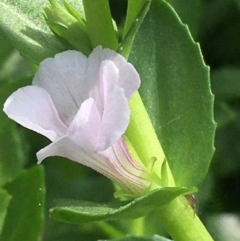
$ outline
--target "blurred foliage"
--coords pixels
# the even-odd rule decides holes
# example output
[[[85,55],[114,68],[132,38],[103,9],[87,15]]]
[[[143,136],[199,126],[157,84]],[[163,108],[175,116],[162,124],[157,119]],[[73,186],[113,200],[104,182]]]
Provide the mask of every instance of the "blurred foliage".
[[[217,241],[240,240],[239,228],[240,198],[240,72],[240,4],[238,0],[201,0],[181,1],[181,5],[178,0],[168,0],[184,23],[188,24],[195,40],[199,41],[205,61],[211,68],[211,74],[212,90],[215,95],[215,117],[218,127],[215,141],[216,151],[207,177],[200,187],[196,196],[200,204],[199,216],[206,222],[207,226]],[[55,240],[64,241],[68,240],[75,241],[83,240],[85,241],[104,240],[112,238],[119,240],[137,224],[137,222],[125,221],[98,223],[76,226],[57,222],[49,219],[47,213],[54,200],[59,198],[78,199],[96,202],[108,202],[112,200],[113,187],[110,181],[91,170],[76,163],[60,158],[50,158],[42,163],[45,171],[46,193],[47,191],[45,210],[46,217],[42,231],[42,241],[50,241]],[[0,116],[0,184],[3,189],[0,193],[0,202],[15,212],[13,208],[18,206],[14,197],[15,192],[24,192],[25,184],[17,190],[11,187],[13,182],[23,182],[24,174],[23,169],[28,169],[32,171],[31,167],[36,165],[36,152],[48,143],[46,139],[19,126],[7,119],[1,111]],[[6,39],[0,36],[1,47],[0,52],[0,101],[2,105],[9,94],[21,86],[29,85],[36,69],[35,65],[24,59],[20,55],[9,43]],[[112,12],[120,31],[122,29],[127,3],[122,0],[110,0]],[[148,225],[158,223],[153,213],[146,217],[144,228],[149,237],[156,233],[164,235],[164,231],[159,229],[159,225]],[[0,228],[2,227],[3,219],[5,215],[4,210],[0,210]],[[37,201],[38,197],[33,195],[33,200]],[[29,224],[34,219],[30,217]],[[6,223],[12,221],[6,218]],[[6,230],[4,235],[9,235]]]
[[[4,223],[0,240],[2,241],[6,240],[11,241],[38,241],[42,234],[42,229],[44,218],[43,211],[45,199],[44,172],[42,166],[34,166],[34,167],[25,171],[17,178],[6,187],[12,197],[8,207],[7,214]]]

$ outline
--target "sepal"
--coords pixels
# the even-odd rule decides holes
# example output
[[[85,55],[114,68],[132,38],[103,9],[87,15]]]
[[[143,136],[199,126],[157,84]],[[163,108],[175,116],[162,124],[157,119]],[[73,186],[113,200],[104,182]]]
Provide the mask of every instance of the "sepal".
[[[44,9],[44,15],[46,22],[52,31],[58,38],[64,42],[66,42],[70,45],[69,48],[75,49],[82,52],[86,55],[89,55],[91,51],[91,45],[90,40],[88,36],[86,28],[85,21],[81,16],[69,3],[65,2],[64,4],[65,8],[59,4],[56,0],[50,0],[51,6]]]

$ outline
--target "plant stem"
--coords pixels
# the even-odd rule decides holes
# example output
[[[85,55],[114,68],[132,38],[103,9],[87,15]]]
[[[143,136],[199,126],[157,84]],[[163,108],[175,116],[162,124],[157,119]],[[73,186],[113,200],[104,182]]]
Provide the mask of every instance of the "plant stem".
[[[132,221],[131,230],[130,230],[132,235],[139,236],[144,236],[144,229],[145,217],[141,217],[141,218],[136,219]]]
[[[83,0],[84,10],[85,12],[87,29],[91,40],[92,46],[93,48],[100,45],[106,48],[106,47],[111,49],[116,50],[118,46],[117,36],[114,29],[111,14],[108,0]]]
[[[152,124],[140,96],[137,91],[132,98],[129,103],[131,111],[130,122],[127,130],[125,134],[128,138],[136,151],[139,157],[145,166],[148,166],[151,158],[155,157],[157,161],[153,164],[155,165],[151,167],[152,172],[155,172],[157,176],[161,177],[161,169],[165,156]],[[175,186],[175,184],[170,170],[167,165],[168,186]]]
[[[175,241],[213,241],[213,239],[204,226],[201,221],[187,202],[186,198],[182,197],[178,197],[167,205],[159,209],[157,213],[162,223],[167,231]]]
[[[156,157],[158,161],[154,166],[155,172],[160,175],[161,166],[165,157],[163,151],[156,134],[140,96],[137,92],[130,101],[131,114],[129,126],[127,130],[126,135],[137,152],[139,157],[146,166],[149,161],[151,157]],[[210,235],[200,220],[189,205],[185,197],[179,197],[158,210],[157,211],[159,217],[166,229],[175,241],[213,241]],[[169,167],[167,167],[168,186],[175,186],[174,179],[172,175],[171,171]]]
[[[111,239],[115,239],[124,238],[125,236],[125,234],[113,226],[108,223],[104,221],[100,221],[102,222],[98,222],[97,224]]]

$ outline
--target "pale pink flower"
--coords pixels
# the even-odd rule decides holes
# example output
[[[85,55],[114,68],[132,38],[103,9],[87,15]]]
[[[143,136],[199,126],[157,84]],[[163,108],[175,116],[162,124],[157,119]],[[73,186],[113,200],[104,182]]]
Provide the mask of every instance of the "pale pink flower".
[[[128,101],[132,95],[140,86],[140,79],[138,74],[132,65],[125,60],[122,56],[111,50],[98,47],[93,50],[88,58],[81,53],[76,51],[68,51],[58,54],[53,58],[48,58],[41,63],[37,72],[33,80],[32,86],[27,86],[19,89],[8,98],[4,105],[4,110],[8,117],[25,127],[41,134],[50,139],[52,143],[42,149],[37,153],[38,163],[47,157],[52,156],[62,156],[87,166],[101,173],[117,183],[121,187],[125,194],[134,195],[142,194],[150,184],[146,177],[148,176],[145,168],[142,163],[133,159],[122,137],[129,123],[130,112],[128,104]]]

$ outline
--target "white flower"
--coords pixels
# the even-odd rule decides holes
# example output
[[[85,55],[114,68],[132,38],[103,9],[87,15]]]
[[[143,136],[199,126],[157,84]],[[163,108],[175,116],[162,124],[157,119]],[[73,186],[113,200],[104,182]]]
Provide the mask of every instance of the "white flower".
[[[41,63],[31,86],[21,88],[12,94],[7,100],[4,105],[4,110],[8,117],[25,127],[41,134],[50,139],[52,143],[41,150],[37,153],[38,163],[47,157],[52,156],[62,156],[92,168],[118,183],[124,192],[131,195],[139,195],[150,185],[146,178],[147,173],[143,164],[134,160],[130,154],[126,145],[122,137],[129,123],[130,112],[128,104],[128,100],[132,95],[140,86],[140,79],[138,74],[132,65],[125,60],[122,56],[111,50],[96,47],[88,58],[81,53],[76,51],[68,51],[58,54],[53,58],[48,58]]]

